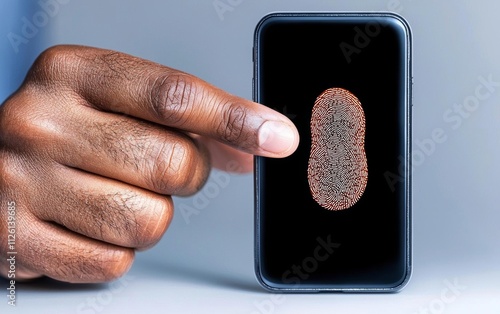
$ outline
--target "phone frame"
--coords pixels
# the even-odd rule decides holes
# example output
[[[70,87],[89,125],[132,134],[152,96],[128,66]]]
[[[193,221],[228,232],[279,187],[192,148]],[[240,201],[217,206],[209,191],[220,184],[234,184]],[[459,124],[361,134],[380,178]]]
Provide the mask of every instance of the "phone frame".
[[[254,69],[252,84],[254,101],[259,102],[260,96],[259,82],[260,78],[259,57],[261,52],[260,41],[260,31],[269,21],[275,18],[334,18],[338,17],[345,18],[354,18],[358,17],[367,18],[393,18],[399,21],[405,28],[405,49],[406,53],[405,72],[405,97],[404,106],[406,126],[404,131],[405,143],[404,153],[405,195],[405,227],[406,273],[404,279],[399,285],[389,288],[375,288],[371,287],[363,288],[328,288],[322,287],[314,288],[297,286],[284,288],[269,285],[262,276],[260,261],[261,245],[260,205],[261,169],[260,163],[261,157],[257,156],[254,159],[254,195],[255,199],[254,242],[254,259],[255,273],[258,281],[262,287],[271,292],[303,293],[318,292],[397,292],[404,288],[410,279],[412,271],[412,169],[411,165],[412,119],[412,86],[413,82],[412,69],[412,40],[411,29],[407,21],[399,15],[391,12],[276,12],[265,15],[257,24],[254,33],[253,59]]]

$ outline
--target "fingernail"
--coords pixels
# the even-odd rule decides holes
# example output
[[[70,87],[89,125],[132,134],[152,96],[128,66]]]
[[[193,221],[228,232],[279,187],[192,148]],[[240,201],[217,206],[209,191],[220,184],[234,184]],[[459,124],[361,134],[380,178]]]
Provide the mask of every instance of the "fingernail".
[[[273,121],[267,121],[262,124],[258,132],[259,146],[264,150],[273,153],[279,154],[287,152],[295,142],[295,134],[293,130],[286,124],[281,122]]]

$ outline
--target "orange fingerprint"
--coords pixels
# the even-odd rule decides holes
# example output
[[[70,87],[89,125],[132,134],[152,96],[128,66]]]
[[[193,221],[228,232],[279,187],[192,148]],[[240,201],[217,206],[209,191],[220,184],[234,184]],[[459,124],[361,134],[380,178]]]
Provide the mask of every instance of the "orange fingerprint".
[[[316,100],[312,110],[311,123],[311,134],[312,140],[310,156],[308,164],[308,182],[313,199],[321,206],[329,210],[343,210],[351,207],[360,199],[365,190],[368,178],[368,170],[365,149],[365,116],[361,104],[357,98],[347,90],[339,88],[331,88],[324,91]]]

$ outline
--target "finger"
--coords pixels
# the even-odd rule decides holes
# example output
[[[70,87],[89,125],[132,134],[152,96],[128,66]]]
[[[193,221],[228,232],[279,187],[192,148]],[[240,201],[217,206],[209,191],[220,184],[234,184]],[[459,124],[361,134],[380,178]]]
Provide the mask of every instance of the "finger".
[[[190,195],[198,191],[206,181],[210,170],[210,165],[208,153],[203,145],[199,145],[190,138],[184,134],[167,129],[158,125],[139,121],[125,116],[119,116],[104,112],[94,112],[90,123],[83,121],[78,123],[75,119],[72,132],[65,132],[66,136],[61,142],[61,155],[54,157],[64,164],[115,179],[159,193],[167,195]],[[91,114],[92,109],[85,107],[80,107],[79,116],[86,116]],[[89,131],[80,133],[75,130],[77,123]],[[74,150],[78,150],[78,155],[74,154]]]
[[[68,229],[91,238],[124,247],[137,248],[146,248],[150,247],[159,241],[165,232],[173,216],[173,204],[170,197],[157,194],[116,181],[94,175],[74,169],[61,166],[53,168],[49,177],[52,186],[42,186],[36,192],[26,196],[29,204],[38,204],[32,208],[33,213],[37,218],[49,222],[54,222]],[[52,197],[43,197],[50,194]],[[57,189],[57,193],[52,192]]]
[[[271,109],[256,103],[229,94],[191,75],[148,61],[117,52],[87,47],[67,46],[59,46],[46,51],[36,62],[45,66],[35,66],[30,76],[42,81],[47,80],[56,81],[70,87],[84,97],[94,106],[102,110],[127,114],[157,123],[210,137],[248,153],[272,157],[284,157],[290,155],[297,148],[299,139],[298,131],[289,119]]]
[[[16,259],[19,255],[17,253],[17,245],[21,239],[20,239],[19,235],[24,230],[19,227],[27,215],[25,211],[19,209],[17,205],[8,205],[9,210],[0,210],[0,276],[11,279],[20,280],[25,280],[37,278],[42,276],[42,274],[33,271],[19,263]],[[7,189],[11,182],[6,182],[11,176],[7,173],[2,172],[3,176],[0,176],[0,192],[2,204],[5,204],[4,200],[7,199],[7,204],[11,204],[13,200],[18,198],[7,192]],[[2,162],[6,156],[1,152]],[[7,166],[2,163],[0,166]]]
[[[17,241],[17,255],[21,264],[32,272],[41,274],[57,280],[78,283],[93,283],[106,282],[120,277],[130,269],[134,259],[134,250],[105,243],[82,236],[49,223],[33,220],[29,225],[23,224],[23,241]]]
[[[205,147],[199,144],[186,135],[154,123],[149,123],[127,116],[97,111],[72,100],[62,100],[63,104],[54,108],[48,107],[58,101],[55,96],[42,96],[37,99],[39,107],[45,106],[52,116],[28,113],[12,118],[15,123],[12,127],[18,130],[30,130],[23,132],[10,132],[9,140],[13,146],[28,147],[40,153],[46,152],[58,163],[117,180],[158,193],[168,195],[190,195],[199,190],[207,179],[210,169],[209,155]]]

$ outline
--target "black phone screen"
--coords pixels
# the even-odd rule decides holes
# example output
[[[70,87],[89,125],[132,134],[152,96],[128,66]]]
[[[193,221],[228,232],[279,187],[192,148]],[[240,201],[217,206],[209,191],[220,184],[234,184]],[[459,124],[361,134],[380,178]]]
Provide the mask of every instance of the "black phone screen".
[[[298,129],[301,139],[297,151],[287,158],[279,159],[255,157],[256,229],[256,273],[261,283],[269,289],[308,289],[357,290],[397,289],[408,279],[410,271],[410,173],[409,169],[410,133],[410,97],[411,80],[409,27],[401,18],[391,14],[273,14],[263,19],[257,27],[255,37],[255,71],[254,100],[289,116]],[[348,91],[358,99],[364,112],[365,122],[364,146],[367,170],[366,186],[360,198],[349,208],[334,210],[323,207],[312,197],[308,174],[312,145],[312,109],[319,95],[329,88],[339,88]]]

